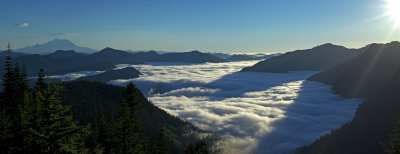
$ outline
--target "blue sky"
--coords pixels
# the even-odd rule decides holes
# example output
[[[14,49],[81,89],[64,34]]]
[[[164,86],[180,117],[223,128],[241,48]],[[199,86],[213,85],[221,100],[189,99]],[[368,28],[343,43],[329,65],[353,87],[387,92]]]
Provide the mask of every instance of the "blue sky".
[[[12,42],[14,48],[18,48],[48,41],[55,38],[63,38],[71,40],[79,45],[99,49],[109,46],[120,49],[143,50],[185,51],[194,50],[221,52],[283,52],[298,49],[308,48],[328,42],[352,47],[360,47],[373,42],[386,42],[394,40],[400,40],[400,30],[391,32],[396,22],[388,17],[381,17],[385,12],[385,0],[306,0],[302,1],[296,0],[156,0],[120,0],[116,1],[88,0],[67,0],[63,1],[47,0],[34,1],[30,0],[6,0],[1,2],[2,6],[0,13],[0,45],[0,49],[5,49],[8,40]]]

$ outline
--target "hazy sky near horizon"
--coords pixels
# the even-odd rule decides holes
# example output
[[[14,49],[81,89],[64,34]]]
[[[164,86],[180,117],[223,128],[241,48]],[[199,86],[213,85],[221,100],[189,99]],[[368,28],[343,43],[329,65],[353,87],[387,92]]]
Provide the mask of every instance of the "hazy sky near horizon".
[[[54,38],[68,39],[82,46],[99,49],[109,46],[119,49],[142,50],[184,51],[195,50],[218,52],[283,52],[311,47],[328,42],[354,48],[360,47],[373,42],[387,42],[400,39],[400,29],[393,29],[397,22],[387,16],[382,16],[387,12],[384,0],[309,0],[305,1],[293,0],[157,0],[122,0],[114,1],[96,0],[71,0],[65,1],[43,0],[39,1],[25,0],[7,0],[1,2],[2,8],[0,12],[0,49],[5,49],[7,41],[11,41],[14,48],[18,48],[46,42]]]

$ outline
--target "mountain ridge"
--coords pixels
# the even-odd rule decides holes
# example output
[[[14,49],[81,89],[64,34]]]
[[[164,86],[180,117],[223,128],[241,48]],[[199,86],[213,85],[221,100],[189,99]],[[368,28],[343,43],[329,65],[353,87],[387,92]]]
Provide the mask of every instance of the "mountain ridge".
[[[345,47],[328,43],[321,45],[317,46],[310,49],[301,50],[297,50],[290,52],[285,53],[281,55],[270,58],[260,62],[251,67],[247,67],[241,70],[243,72],[260,72],[283,73],[293,71],[305,71],[303,70],[312,71],[321,71],[330,68],[343,62],[362,52],[363,49],[349,49]]]
[[[85,47],[80,47],[75,44],[69,40],[65,39],[54,39],[44,43],[40,44],[36,44],[32,46],[29,46],[17,49],[14,49],[14,52],[18,53],[33,54],[49,54],[57,50],[72,50],[76,51],[80,53],[84,53],[88,54],[96,52],[96,50],[94,49],[89,48]]]
[[[322,137],[313,143],[299,149],[299,153],[308,154],[317,154],[322,153],[331,154],[342,153],[346,154],[357,153],[385,153],[384,147],[384,143],[389,140],[390,135],[393,128],[400,115],[398,111],[400,107],[400,97],[397,95],[400,90],[400,54],[400,42],[393,42],[386,44],[371,44],[366,51],[342,64],[328,70],[323,71],[312,76],[307,80],[322,82],[331,85],[334,92],[339,94],[344,97],[360,97],[368,99],[359,106],[355,115],[354,119],[350,122]]]

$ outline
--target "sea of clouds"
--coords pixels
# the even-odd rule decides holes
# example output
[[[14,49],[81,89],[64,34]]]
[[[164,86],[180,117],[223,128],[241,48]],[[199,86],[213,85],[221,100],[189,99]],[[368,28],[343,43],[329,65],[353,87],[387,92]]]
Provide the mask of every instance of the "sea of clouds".
[[[223,138],[221,145],[225,153],[270,153],[274,154],[285,153],[291,153],[297,148],[311,143],[323,135],[351,120],[359,104],[363,100],[357,99],[344,99],[332,93],[329,86],[318,82],[304,81],[315,72],[266,73],[237,72],[243,68],[254,64],[258,61],[194,64],[176,63],[153,63],[142,65],[132,65],[143,74],[140,78],[125,80],[116,80],[108,82],[117,85],[124,85],[133,81],[149,98],[154,104],[172,114],[190,122],[201,128],[214,132]],[[119,69],[131,65],[119,65]]]

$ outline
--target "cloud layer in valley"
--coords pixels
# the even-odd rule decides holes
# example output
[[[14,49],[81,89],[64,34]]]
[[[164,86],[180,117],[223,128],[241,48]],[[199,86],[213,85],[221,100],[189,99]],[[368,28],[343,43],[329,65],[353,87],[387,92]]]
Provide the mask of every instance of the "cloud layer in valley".
[[[242,62],[216,63],[176,65],[172,64],[142,65],[134,65],[143,75],[138,79],[110,81],[111,84],[122,85],[133,81],[143,92],[147,94],[154,104],[172,114],[188,121],[202,128],[215,132],[223,137],[222,145],[226,153],[288,153],[297,148],[312,142],[322,135],[327,133],[353,118],[355,111],[361,100],[355,99],[344,99],[332,93],[329,86],[316,82],[304,81],[315,72],[267,73],[247,73],[236,72],[244,67],[252,65],[257,61]],[[119,65],[123,67],[127,65]]]

